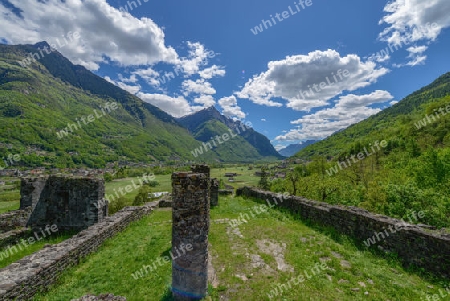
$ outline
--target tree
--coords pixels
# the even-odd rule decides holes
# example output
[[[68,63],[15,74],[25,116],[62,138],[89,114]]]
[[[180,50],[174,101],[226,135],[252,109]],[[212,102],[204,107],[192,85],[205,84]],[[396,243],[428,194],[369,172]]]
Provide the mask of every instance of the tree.
[[[149,193],[151,193],[151,189],[149,185],[142,185],[140,188],[138,193],[133,202],[133,206],[140,206],[147,202]]]
[[[261,167],[261,176],[260,180],[258,184],[258,187],[265,190],[269,190],[270,188],[269,182],[268,179],[269,174],[267,170],[268,170],[266,166],[262,166],[264,167]]]
[[[294,170],[288,172],[286,176],[287,180],[292,184],[293,189],[293,193],[292,193],[294,196],[297,195],[297,186],[299,179],[303,176],[307,174],[306,169],[304,166],[296,166],[294,169]]]

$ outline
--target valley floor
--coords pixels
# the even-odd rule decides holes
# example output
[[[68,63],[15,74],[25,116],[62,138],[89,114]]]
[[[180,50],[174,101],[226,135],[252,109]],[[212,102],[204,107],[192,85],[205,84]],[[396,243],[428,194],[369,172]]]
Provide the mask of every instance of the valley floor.
[[[220,206],[211,210],[210,249],[212,282],[208,299],[219,300],[427,300],[425,296],[450,292],[449,283],[405,269],[393,258],[384,258],[358,247],[347,237],[338,235],[328,229],[313,228],[285,213],[272,209],[263,212],[256,207],[261,205],[246,199],[229,197],[220,199]],[[80,265],[66,271],[58,283],[46,295],[36,297],[34,301],[69,300],[88,294],[112,293],[126,297],[129,301],[156,300],[170,300],[171,264],[161,260],[161,256],[168,256],[171,249],[171,211],[161,209],[133,224],[113,239],[108,240],[99,251],[82,261]],[[153,265],[155,269],[145,272],[143,265]]]

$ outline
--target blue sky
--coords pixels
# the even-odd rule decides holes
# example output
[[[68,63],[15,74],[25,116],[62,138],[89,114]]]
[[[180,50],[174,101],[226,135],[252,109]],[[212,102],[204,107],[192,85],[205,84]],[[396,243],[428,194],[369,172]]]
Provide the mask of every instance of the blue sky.
[[[450,0],[340,1],[297,0],[265,1],[238,1],[108,0],[47,0],[0,0],[0,41],[9,44],[29,44],[45,40],[74,63],[83,65],[95,73],[177,117],[183,116],[212,105],[228,116],[251,122],[255,129],[268,136],[276,147],[311,139],[322,139],[391,105],[450,70],[448,55],[450,47]],[[55,40],[67,38],[68,44],[60,47]]]

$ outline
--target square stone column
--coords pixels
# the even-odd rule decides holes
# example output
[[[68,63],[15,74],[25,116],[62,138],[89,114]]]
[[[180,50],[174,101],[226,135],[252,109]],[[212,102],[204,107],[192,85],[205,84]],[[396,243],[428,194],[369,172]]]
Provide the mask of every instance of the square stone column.
[[[203,298],[207,295],[208,283],[208,240],[210,212],[209,194],[210,184],[209,176],[203,173],[195,173],[179,172],[172,174],[172,196],[173,200],[172,213],[173,224],[172,227],[172,252],[174,255],[179,254],[180,256],[173,258],[172,265],[172,290],[173,296],[176,301],[184,301],[199,300]],[[186,252],[174,252],[175,249],[182,250],[186,250]]]

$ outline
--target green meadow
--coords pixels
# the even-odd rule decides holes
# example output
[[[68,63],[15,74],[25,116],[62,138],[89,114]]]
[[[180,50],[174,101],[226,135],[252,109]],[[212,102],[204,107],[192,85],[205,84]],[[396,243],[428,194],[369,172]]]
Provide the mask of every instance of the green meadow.
[[[448,283],[415,270],[404,269],[394,257],[384,257],[359,247],[348,237],[336,234],[332,229],[312,227],[288,213],[273,209],[255,215],[236,228],[229,224],[230,220],[239,218],[240,214],[255,212],[255,206],[262,206],[250,200],[236,197],[220,198],[220,205],[211,210],[211,223],[209,239],[211,257],[217,281],[210,284],[208,300],[424,300],[425,296],[443,290]],[[35,297],[33,301],[49,301],[70,300],[88,294],[111,293],[126,297],[129,301],[156,300],[170,300],[171,264],[167,263],[140,277],[132,277],[145,265],[151,264],[171,251],[171,210],[156,210],[154,213],[132,224],[124,231],[108,241],[95,253],[82,260],[80,264],[67,270],[49,292]],[[323,267],[316,274],[312,270],[319,265]],[[303,281],[292,282],[301,276]]]

